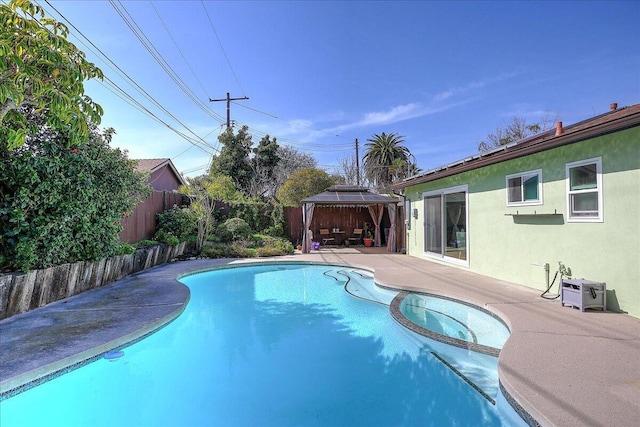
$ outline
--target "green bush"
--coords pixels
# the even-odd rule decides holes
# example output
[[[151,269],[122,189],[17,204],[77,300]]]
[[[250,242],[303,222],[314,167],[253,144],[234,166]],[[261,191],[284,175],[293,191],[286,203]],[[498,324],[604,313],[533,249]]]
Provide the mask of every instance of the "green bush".
[[[226,228],[225,223],[218,223],[213,232],[214,235],[208,236],[208,240],[217,243],[231,243],[234,237],[232,233]]]
[[[247,238],[251,235],[252,231],[250,226],[243,219],[239,218],[232,218],[225,221],[224,225],[227,231],[231,233],[234,241],[242,238]]]
[[[156,245],[160,242],[153,240],[143,240],[136,242],[134,245],[135,248],[140,248],[152,246]]]
[[[287,252],[281,248],[276,247],[272,246],[264,246],[256,249],[257,253],[257,256],[262,257],[266,257],[281,256],[286,255],[289,253]]]
[[[125,243],[121,243],[116,249],[115,251],[115,255],[126,255],[135,253],[136,248],[132,245]]]
[[[180,241],[177,237],[172,234],[168,232],[163,231],[159,231],[155,233],[154,239],[158,242],[167,244],[171,246],[175,246],[179,244],[181,242]]]
[[[266,232],[268,234],[276,236],[283,236],[284,226],[285,222],[283,206],[279,204],[275,204],[254,199],[249,200],[235,201],[230,202],[230,209],[229,216],[243,219],[253,230]]]
[[[285,237],[285,222],[284,209],[282,204],[277,204],[272,206],[271,217],[271,226],[264,230],[266,233],[272,236],[279,237]]]
[[[186,241],[195,237],[197,233],[196,218],[192,210],[185,208],[181,208],[174,205],[173,208],[157,214],[157,230],[167,232],[175,236],[182,241]]]
[[[68,136],[61,132],[54,132],[42,126],[40,134],[30,137],[27,144],[12,151],[0,149],[0,239],[0,270],[18,270],[25,271],[84,260],[94,260],[115,254],[120,248],[119,234],[122,229],[121,221],[150,191],[144,175],[134,171],[134,161],[129,160],[124,152],[109,146],[113,130],[100,131],[94,128],[88,141],[80,145],[68,147]]]
[[[262,246],[258,249],[267,252],[274,252],[270,255],[259,255],[262,256],[289,255],[294,253],[294,248],[291,242],[285,239],[276,237],[268,236],[264,236],[262,243]]]
[[[215,244],[217,245],[206,246],[202,247],[201,256],[211,258],[247,258],[255,256],[255,250],[251,250],[241,245],[235,244]]]
[[[289,255],[294,253],[293,245],[285,239],[261,235],[254,235],[249,239],[242,241],[236,241],[230,244],[216,244],[204,246],[200,255],[204,257],[213,258],[238,258],[265,257]]]
[[[284,226],[281,224],[277,224],[272,226],[271,226],[264,230],[265,234],[276,237],[283,237],[284,235]]]

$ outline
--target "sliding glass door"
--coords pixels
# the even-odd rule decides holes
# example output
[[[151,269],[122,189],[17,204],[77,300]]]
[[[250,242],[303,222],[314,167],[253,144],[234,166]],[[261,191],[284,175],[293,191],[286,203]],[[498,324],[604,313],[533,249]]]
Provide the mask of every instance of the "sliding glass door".
[[[425,224],[425,252],[442,253],[442,199],[440,195],[436,196],[429,196],[425,198],[425,213],[426,217]]]
[[[467,239],[468,227],[467,204],[467,186],[462,186],[425,193],[424,198],[425,226],[425,245],[424,249],[427,255],[462,261],[463,263],[468,264],[468,246]]]

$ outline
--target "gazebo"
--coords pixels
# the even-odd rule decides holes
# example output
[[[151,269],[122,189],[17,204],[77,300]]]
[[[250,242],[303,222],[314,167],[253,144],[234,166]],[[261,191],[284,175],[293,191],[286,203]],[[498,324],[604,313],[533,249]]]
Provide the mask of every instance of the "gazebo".
[[[374,227],[374,246],[381,246],[381,234],[380,225],[385,207],[388,208],[390,224],[389,235],[387,239],[387,251],[396,253],[396,208],[399,202],[397,198],[371,192],[365,187],[341,185],[334,185],[323,192],[302,200],[304,229],[303,240],[303,253],[310,253],[313,232],[310,228],[312,223],[315,208],[319,206],[367,207]]]

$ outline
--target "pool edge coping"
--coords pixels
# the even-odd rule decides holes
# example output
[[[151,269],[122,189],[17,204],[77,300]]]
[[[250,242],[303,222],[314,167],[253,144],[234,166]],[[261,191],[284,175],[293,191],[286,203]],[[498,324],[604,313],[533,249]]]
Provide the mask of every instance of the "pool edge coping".
[[[496,357],[499,357],[500,349],[485,345],[471,342],[440,334],[423,327],[412,321],[402,313],[400,305],[409,294],[416,294],[445,299],[451,301],[468,306],[488,314],[506,326],[505,323],[491,312],[480,307],[460,300],[431,293],[422,293],[411,291],[399,291],[398,295],[393,299],[390,305],[390,312],[393,318],[404,327],[414,332],[426,337],[446,344],[465,349]]]
[[[190,299],[190,295],[181,303],[168,304],[178,306],[172,312],[150,323],[143,327],[100,345],[66,357],[7,379],[0,382],[0,402],[67,373],[91,363],[101,358],[107,353],[115,349],[129,346],[153,334],[168,325],[179,317],[185,310]],[[183,285],[175,281],[179,285]]]

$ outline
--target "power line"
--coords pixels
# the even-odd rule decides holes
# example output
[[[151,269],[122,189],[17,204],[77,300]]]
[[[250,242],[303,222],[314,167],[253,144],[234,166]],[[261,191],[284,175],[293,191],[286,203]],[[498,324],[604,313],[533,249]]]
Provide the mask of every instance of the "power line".
[[[347,149],[351,150],[351,144],[332,145],[324,143],[313,143],[305,142],[274,136],[279,142],[283,142],[287,143],[292,146],[296,146],[308,149],[305,151],[319,151],[334,152],[337,150]],[[255,136],[257,135],[264,136],[273,136],[273,135],[247,126],[251,134]]]
[[[191,137],[181,132],[157,116],[138,101],[132,97],[105,75],[106,85],[103,81],[104,86],[113,93],[151,118],[168,128],[194,146],[198,148],[206,154],[213,155],[213,152],[207,151],[206,147],[216,151],[217,149],[211,146],[202,139],[206,144],[204,144],[198,140]]]
[[[144,32],[138,25],[121,1],[117,0],[122,10],[119,9],[114,0],[109,0],[109,2],[145,48],[165,72],[183,92],[186,96],[194,102],[194,104],[211,117],[218,121],[222,121],[222,117],[211,110],[207,106],[186,84],[165,59]]]
[[[108,61],[107,64],[110,68],[126,78],[129,84],[153,104],[175,120],[187,130],[196,137],[197,143],[162,120],[141,104],[109,78],[105,76],[105,79],[121,94],[141,108],[143,112],[161,123],[185,139],[190,143],[195,145],[202,149],[198,144],[201,144],[215,151],[219,151],[219,149],[213,146],[190,130],[187,126],[178,119],[145,90],[132,78],[123,70],[107,55],[87,37],[56,8],[47,0],[44,1],[70,26],[79,34],[95,49]],[[86,45],[81,39],[80,41],[86,46]],[[202,150],[209,154],[207,150]]]
[[[256,109],[245,105],[237,104],[242,107],[250,110],[267,116],[276,119],[284,121],[290,124],[296,124],[291,120],[285,119],[273,114]],[[313,128],[302,124],[299,125],[310,130],[317,132],[324,133],[331,136],[351,140],[338,134],[336,134],[322,130]]]
[[[167,109],[145,90],[92,42],[74,25],[47,0],[44,1],[61,16],[69,25],[95,48],[108,62],[109,67],[127,79],[130,84],[148,100],[185,128],[194,138],[179,131],[161,119],[120,87],[112,80],[107,77],[105,82],[101,82],[106,88],[109,84],[114,89],[109,89],[122,99],[171,130],[207,154],[212,155],[209,149],[219,152],[219,144],[216,148],[193,132]],[[114,2],[110,0],[111,4],[116,11],[149,53],[192,101],[202,109],[202,103],[174,71],[131,16],[123,5],[121,11]],[[330,145],[321,143],[304,142],[285,138],[276,138],[281,142],[287,143],[312,153],[325,151],[329,152],[351,149],[351,144]],[[249,109],[292,124],[293,122],[265,112],[250,107],[242,106]],[[346,138],[307,126],[298,124],[298,125],[317,132],[321,132],[339,138]],[[270,135],[268,133],[252,128],[250,134],[259,135]],[[218,121],[222,123],[222,118],[214,113]],[[174,44],[177,44],[169,32]],[[160,16],[161,23],[166,27]],[[176,46],[183,57],[182,51]],[[203,110],[210,110],[205,106]],[[237,105],[243,105],[233,102]]]
[[[176,41],[168,27],[165,23],[158,11],[154,5],[152,0],[148,0],[154,10],[158,18],[171,39],[173,41],[174,45],[180,54],[188,68],[202,90],[205,95],[207,92],[203,85],[195,73],[189,62]]]
[[[244,96],[246,97],[246,93],[242,87],[238,78],[233,68],[226,52],[219,37],[212,20],[210,15],[202,0],[201,3],[209,22],[210,26],[214,33],[219,45],[222,52],[231,71],[233,75],[235,80]]]

